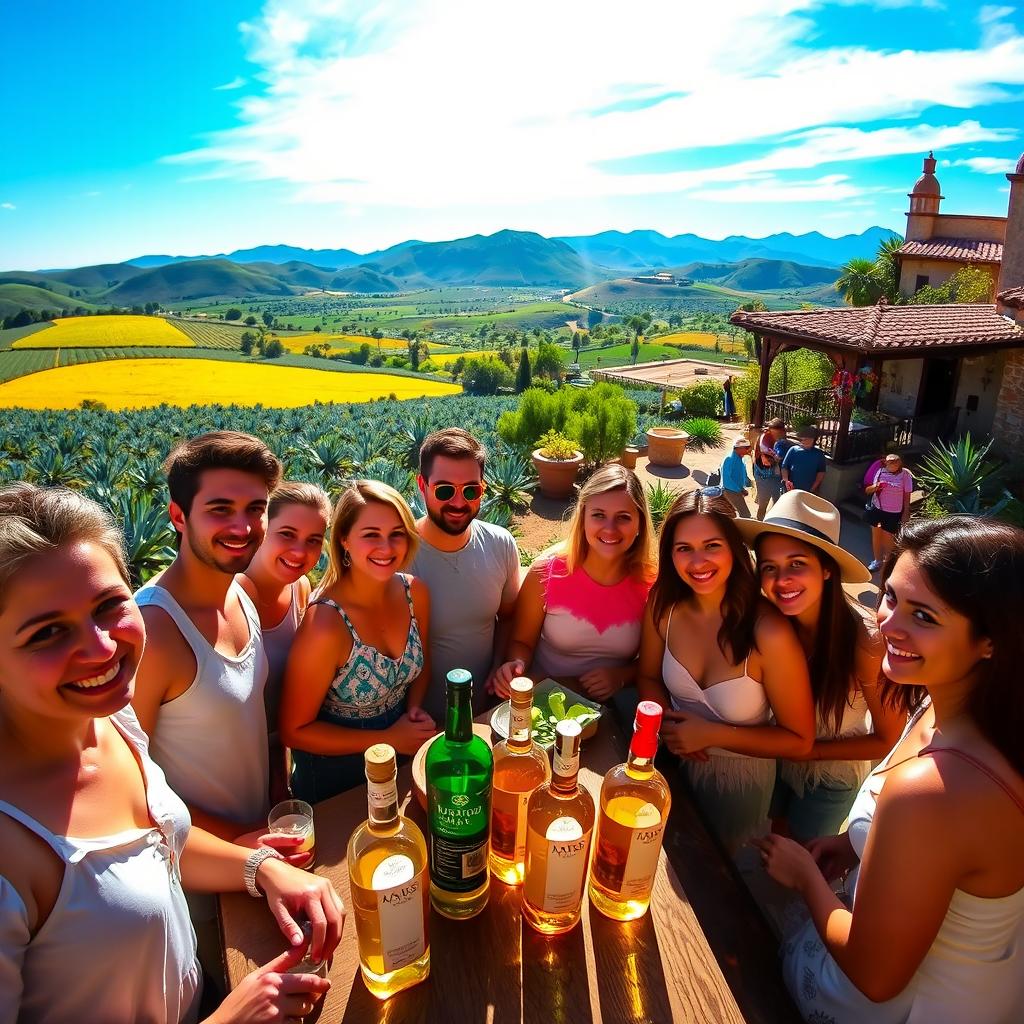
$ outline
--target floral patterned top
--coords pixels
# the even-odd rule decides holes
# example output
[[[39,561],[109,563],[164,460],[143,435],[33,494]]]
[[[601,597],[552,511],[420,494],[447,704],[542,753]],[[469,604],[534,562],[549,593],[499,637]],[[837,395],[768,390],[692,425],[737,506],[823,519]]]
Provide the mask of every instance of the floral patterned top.
[[[424,666],[424,650],[413,606],[410,575],[400,574],[409,608],[410,622],[405,649],[400,657],[392,658],[363,642],[344,609],[332,599],[323,598],[312,603],[331,606],[340,614],[352,636],[352,649],[345,663],[337,668],[322,705],[318,720],[344,725],[356,720],[374,719],[380,716],[393,717],[402,708],[411,682],[417,678]]]

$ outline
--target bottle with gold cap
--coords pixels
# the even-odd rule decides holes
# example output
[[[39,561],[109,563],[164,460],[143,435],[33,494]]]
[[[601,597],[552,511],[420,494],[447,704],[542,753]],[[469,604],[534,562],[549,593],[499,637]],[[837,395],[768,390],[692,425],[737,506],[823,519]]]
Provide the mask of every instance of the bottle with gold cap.
[[[349,840],[347,854],[352,908],[355,920],[360,966],[367,989],[382,1000],[429,977],[430,955],[427,927],[429,912],[429,885],[426,842],[419,827],[400,813],[397,786],[395,749],[386,744],[376,744],[365,751],[365,769],[368,782],[368,819],[357,827]]]
[[[523,919],[535,929],[545,934],[560,934],[573,928],[580,920],[582,899],[595,816],[595,803],[589,792],[578,784],[581,727],[577,721],[569,719],[557,722],[551,781],[537,789],[529,799],[527,814],[527,840],[522,909]]]
[[[596,830],[594,855],[590,873],[589,894],[591,904],[605,916],[624,921],[639,918],[647,912],[654,883],[671,803],[670,789],[664,777],[654,766],[663,709],[655,701],[641,701],[637,708],[633,735],[627,761],[610,769],[603,780],[600,798],[600,814]]]
[[[493,747],[494,768],[492,792],[490,847],[490,866],[492,874],[506,884],[522,884],[525,864],[527,804],[532,793],[550,779],[550,766],[547,754],[531,737],[534,682],[523,675],[512,680],[508,737]]]

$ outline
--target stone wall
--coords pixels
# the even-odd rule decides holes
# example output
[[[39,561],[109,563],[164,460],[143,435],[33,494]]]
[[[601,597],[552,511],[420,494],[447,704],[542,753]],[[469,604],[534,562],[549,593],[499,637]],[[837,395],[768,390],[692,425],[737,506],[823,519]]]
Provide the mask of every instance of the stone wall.
[[[1024,349],[1015,349],[1007,353],[992,429],[992,433],[998,447],[1008,454],[1019,457],[1024,449]]]

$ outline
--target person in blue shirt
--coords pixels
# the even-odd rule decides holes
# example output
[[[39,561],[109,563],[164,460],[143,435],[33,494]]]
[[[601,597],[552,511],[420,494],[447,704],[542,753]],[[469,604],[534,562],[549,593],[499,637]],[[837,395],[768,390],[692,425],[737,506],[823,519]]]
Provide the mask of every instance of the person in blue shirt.
[[[798,444],[785,453],[782,464],[782,475],[786,491],[798,489],[817,493],[826,472],[826,460],[822,451],[816,446],[817,430],[813,427],[802,427],[796,433]]]
[[[724,459],[721,468],[721,478],[724,495],[733,506],[740,517],[750,518],[751,514],[745,499],[749,492],[747,488],[753,484],[748,477],[744,457],[751,453],[751,445],[745,437],[738,437],[734,443],[732,453]]]

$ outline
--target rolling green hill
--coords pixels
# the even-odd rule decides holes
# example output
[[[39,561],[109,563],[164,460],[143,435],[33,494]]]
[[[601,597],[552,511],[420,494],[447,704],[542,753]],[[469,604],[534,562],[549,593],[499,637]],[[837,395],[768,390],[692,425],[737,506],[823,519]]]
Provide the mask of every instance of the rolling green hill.
[[[235,264],[225,259],[179,263],[143,271],[104,294],[104,300],[113,303],[132,304],[149,301],[167,302],[214,296],[282,295],[292,294],[294,290],[290,285],[264,272]]]
[[[81,298],[75,298],[33,285],[12,283],[0,281],[0,319],[17,313],[22,309],[28,309],[38,312],[44,310],[73,310],[79,307],[90,312],[97,307]]]
[[[786,260],[758,259],[748,259],[732,264],[693,263],[678,269],[677,276],[713,283],[723,287],[746,291],[778,291],[832,284],[840,274],[835,268],[804,265]]]

